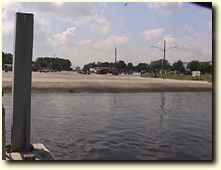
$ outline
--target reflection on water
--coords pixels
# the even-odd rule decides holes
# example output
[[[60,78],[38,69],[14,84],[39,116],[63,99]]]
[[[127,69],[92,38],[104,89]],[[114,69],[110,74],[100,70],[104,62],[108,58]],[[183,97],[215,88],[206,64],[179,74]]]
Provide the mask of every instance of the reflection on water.
[[[165,101],[166,103],[165,98],[165,92],[162,92],[161,95],[161,103],[160,107],[162,111],[160,115],[162,121],[164,118],[166,118],[167,114],[167,112],[165,106]]]
[[[164,92],[160,93],[145,93],[115,94],[107,93],[103,94],[89,93],[81,93],[77,94],[69,93],[32,94],[32,142],[40,142],[45,144],[53,154],[56,159],[73,160],[172,160],[205,160],[212,159],[212,98],[211,93],[207,92],[181,93],[168,93]],[[3,99],[3,103],[6,109],[6,142],[10,144],[11,112],[11,97],[7,94]]]

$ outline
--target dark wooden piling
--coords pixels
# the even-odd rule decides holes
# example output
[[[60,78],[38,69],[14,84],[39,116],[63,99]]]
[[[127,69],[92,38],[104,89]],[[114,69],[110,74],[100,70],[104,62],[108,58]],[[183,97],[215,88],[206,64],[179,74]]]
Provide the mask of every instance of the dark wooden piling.
[[[32,65],[32,61],[33,39],[33,14],[25,13],[16,13],[16,26],[15,47],[13,63],[14,80],[13,85],[13,117],[12,134],[11,138],[12,144],[11,148],[13,152],[16,151],[22,151],[26,150],[26,151],[30,150],[30,121],[31,95]]]

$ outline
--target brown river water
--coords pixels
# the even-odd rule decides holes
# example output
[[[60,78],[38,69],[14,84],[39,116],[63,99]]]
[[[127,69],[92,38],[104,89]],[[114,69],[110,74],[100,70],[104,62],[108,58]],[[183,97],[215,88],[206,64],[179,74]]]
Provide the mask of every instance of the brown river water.
[[[153,93],[54,93],[32,93],[31,126],[31,139],[33,143],[43,143],[49,149],[56,160],[212,160],[212,92],[155,92]],[[10,144],[12,107],[12,98],[10,93],[6,93],[3,98],[3,104],[6,110],[6,142]]]

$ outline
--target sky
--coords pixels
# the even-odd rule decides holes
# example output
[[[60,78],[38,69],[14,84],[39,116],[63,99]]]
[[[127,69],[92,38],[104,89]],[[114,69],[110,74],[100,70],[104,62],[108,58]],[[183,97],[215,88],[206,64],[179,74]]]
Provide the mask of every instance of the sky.
[[[33,61],[38,57],[60,57],[71,60],[73,67],[82,66],[90,62],[114,62],[114,48],[117,47],[118,60],[122,60],[136,64],[142,62],[148,63],[163,58],[163,41],[166,40],[166,59],[171,63],[180,60],[187,62],[192,60],[207,61],[212,61],[212,10],[208,9],[189,3],[126,3],[67,3],[58,3],[35,2],[31,3],[8,3],[3,6],[2,21],[3,35],[3,51],[6,52],[14,53],[15,21],[15,12],[30,12],[34,14],[34,28]]]

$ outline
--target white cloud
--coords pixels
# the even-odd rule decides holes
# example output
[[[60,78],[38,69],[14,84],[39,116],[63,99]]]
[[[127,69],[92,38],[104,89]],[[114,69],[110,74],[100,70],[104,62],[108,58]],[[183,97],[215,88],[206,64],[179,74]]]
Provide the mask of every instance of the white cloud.
[[[176,42],[176,38],[172,35],[171,34],[167,34],[164,28],[157,28],[155,29],[150,29],[146,30],[143,32],[144,38],[147,42],[149,42],[154,43],[160,47],[163,46],[163,40],[166,40],[167,45],[170,46],[175,46]]]
[[[209,31],[211,32],[212,30],[212,20],[208,22]]]
[[[90,26],[90,28],[95,28],[93,29],[97,32],[96,33],[106,34],[110,32],[111,30],[111,22],[106,17],[102,15],[97,15],[95,12],[93,15],[89,15],[89,16],[82,17],[73,21],[73,19],[70,19],[68,22],[72,23],[78,27],[81,26],[86,26],[86,27]]]
[[[113,41],[116,45],[120,45],[124,44],[128,42],[128,37],[126,36],[112,36],[111,35],[110,40],[114,40]]]
[[[174,36],[170,35],[165,35],[164,37],[164,41],[165,39],[167,43],[169,46],[175,46],[176,44],[176,38]]]
[[[79,45],[82,46],[87,46],[91,44],[92,42],[92,40],[88,39],[87,40],[83,40],[79,42]]]
[[[159,15],[164,15],[166,16],[171,15],[175,13],[181,12],[182,6],[184,2],[154,2],[156,3],[152,2],[154,3],[147,3],[147,7],[149,8],[155,13]]]
[[[200,37],[199,30],[198,32],[198,28],[195,27],[195,29],[193,26],[186,24],[185,24],[183,28],[184,32],[185,32],[185,36],[190,36],[197,39],[198,38]]]
[[[105,17],[100,15],[101,16],[96,16],[94,20],[95,22],[97,31],[101,32],[101,33],[105,34],[109,32],[110,32],[111,28],[111,24],[110,21],[106,20],[108,19],[106,18]]]
[[[4,34],[8,35],[12,33],[14,29],[15,25],[14,23],[9,21],[10,22],[4,22],[3,26],[3,30]]]
[[[128,37],[126,36],[120,36],[112,35],[110,36],[105,39],[98,41],[93,44],[93,47],[99,49],[108,49],[112,48],[116,45],[122,45],[128,43]]]
[[[14,3],[6,3],[3,8],[2,18],[3,28],[3,34],[7,35],[12,34],[15,27],[15,21],[14,23],[15,18],[16,6]]]
[[[182,24],[187,24],[184,32],[184,26],[176,23],[175,19],[170,28],[162,23],[157,27],[158,20],[155,25],[149,25],[146,30],[140,33],[140,36],[136,36],[136,32],[129,32],[136,30],[130,29],[123,34],[120,33],[122,28],[127,29],[126,25],[121,27],[114,17],[118,17],[113,13],[118,10],[112,10],[116,7],[108,4],[102,4],[107,7],[101,7],[100,3],[93,4],[71,3],[65,3],[61,5],[57,5],[53,3],[16,3],[16,5],[9,4],[8,6],[4,6],[2,15],[3,25],[3,48],[7,47],[6,51],[11,52],[13,51],[13,41],[14,35],[15,13],[16,11],[25,12],[33,12],[35,17],[34,24],[34,56],[51,56],[55,54],[60,57],[69,57],[74,64],[84,64],[90,61],[112,61],[114,58],[114,46],[119,47],[119,54],[121,58],[126,61],[141,62],[158,59],[163,54],[158,50],[154,50],[148,46],[150,44],[163,47],[163,39],[167,39],[167,47],[174,46],[173,43],[181,47],[185,47],[183,51],[176,49],[168,50],[168,54],[167,56],[169,60],[176,60],[178,56],[187,61],[188,61],[194,57],[197,59],[205,58],[209,58],[212,50],[212,43],[211,32],[202,33],[191,23],[187,22]],[[149,11],[156,15],[164,15],[162,16],[156,16],[161,18],[179,12],[184,12],[182,4],[170,3],[148,3]],[[212,24],[206,18],[205,27],[212,29]],[[126,14],[119,12],[119,18]],[[129,41],[129,37],[131,40],[134,34],[134,41]],[[136,26],[140,28],[140,24]],[[145,43],[141,40],[146,40]],[[201,53],[196,54],[197,51]],[[194,50],[195,52],[189,53]]]
[[[152,41],[157,40],[162,37],[164,30],[163,28],[157,28],[155,29],[150,29],[146,30],[143,32],[144,38],[146,41]]]
[[[177,42],[181,48],[181,49],[185,49],[183,51],[187,53],[188,51],[192,55],[196,57],[201,56],[201,57],[206,56],[211,56],[212,48],[212,42],[211,35],[207,34],[207,36],[203,33],[197,28],[189,25],[185,25],[183,29],[185,33],[185,35],[183,35],[182,39],[179,40],[179,42]],[[209,23],[208,21],[208,25],[209,27]]]
[[[72,45],[75,37],[75,33],[76,27],[72,27],[68,28],[64,31],[56,34],[53,36],[54,40],[53,40],[55,45],[62,46],[68,46]]]
[[[73,18],[77,18],[87,16],[93,15],[93,10],[94,6],[92,5],[87,5],[87,3],[84,4],[86,5],[79,5],[79,3],[72,3],[70,2],[62,3],[62,5],[58,5],[55,3],[46,2],[42,3],[36,2],[27,3],[29,2],[24,2],[19,4],[22,6],[22,11],[29,12],[27,11],[32,12],[41,13],[48,16],[52,17],[56,16],[57,17],[61,17],[64,19],[67,17]]]

